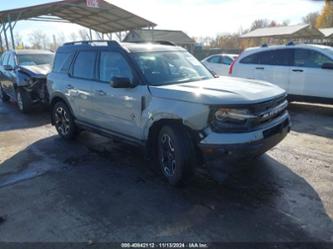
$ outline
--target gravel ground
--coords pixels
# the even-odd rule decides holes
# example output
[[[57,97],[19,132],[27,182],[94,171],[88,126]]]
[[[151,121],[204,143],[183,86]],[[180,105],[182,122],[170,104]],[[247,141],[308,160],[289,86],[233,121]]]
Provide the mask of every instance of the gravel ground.
[[[49,114],[40,111],[28,116],[19,113],[14,105],[0,103],[0,242],[79,242],[96,241],[101,242],[142,241],[261,242],[316,242],[320,241],[333,242],[333,106],[312,105],[300,103],[290,104],[290,109],[293,125],[292,131],[284,141],[254,163],[250,163],[245,171],[238,173],[219,183],[203,173],[198,173],[193,182],[182,188],[174,188],[170,186],[152,170],[142,155],[142,151],[90,133],[82,133],[75,142],[66,142],[58,138],[54,129],[49,123]]]

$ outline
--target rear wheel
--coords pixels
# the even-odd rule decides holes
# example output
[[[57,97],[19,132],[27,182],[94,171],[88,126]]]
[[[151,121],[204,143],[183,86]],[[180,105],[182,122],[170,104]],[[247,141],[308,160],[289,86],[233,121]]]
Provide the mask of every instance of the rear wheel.
[[[157,160],[161,170],[163,174],[171,185],[179,185],[183,183],[192,176],[195,158],[194,149],[192,141],[190,136],[184,127],[180,125],[166,125],[160,130],[157,143],[158,155]]]
[[[61,137],[65,139],[70,140],[75,138],[78,132],[74,122],[74,118],[66,104],[63,102],[58,102],[53,106],[52,113],[52,118],[54,122],[55,127],[58,133]]]
[[[1,83],[0,86],[0,98],[2,101],[3,102],[7,102],[11,99],[10,98],[5,92],[4,93]]]
[[[16,91],[16,99],[19,110],[23,113],[28,113],[31,111],[32,107],[32,101],[30,96],[28,92],[27,93],[24,89],[18,88]]]

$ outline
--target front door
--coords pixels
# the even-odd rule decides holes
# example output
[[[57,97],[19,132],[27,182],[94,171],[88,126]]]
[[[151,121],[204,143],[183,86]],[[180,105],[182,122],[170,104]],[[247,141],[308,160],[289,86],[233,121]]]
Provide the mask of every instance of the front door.
[[[312,97],[333,98],[333,69],[323,69],[322,67],[324,63],[329,63],[333,64],[333,60],[329,58],[325,55],[317,51],[308,49],[296,49],[295,52],[294,67],[292,68],[292,72],[294,76],[293,82],[294,86],[299,85],[298,94],[306,96]]]
[[[99,81],[94,84],[92,90],[93,108],[96,115],[96,121],[99,126],[113,132],[133,138],[142,139],[141,116],[143,106],[143,102],[148,96],[148,91],[147,86],[139,85],[133,88],[113,88],[110,84],[112,77],[120,77],[127,78],[134,82],[135,80],[134,74],[124,55],[116,51],[106,50],[100,52],[99,63],[99,71],[98,75]]]

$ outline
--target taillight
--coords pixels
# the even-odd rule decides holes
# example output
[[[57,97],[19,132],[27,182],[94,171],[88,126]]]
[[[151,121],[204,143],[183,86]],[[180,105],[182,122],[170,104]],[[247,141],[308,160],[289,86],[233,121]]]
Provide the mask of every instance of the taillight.
[[[229,75],[232,75],[233,71],[234,64],[235,64],[238,58],[236,58],[232,63],[229,68]]]

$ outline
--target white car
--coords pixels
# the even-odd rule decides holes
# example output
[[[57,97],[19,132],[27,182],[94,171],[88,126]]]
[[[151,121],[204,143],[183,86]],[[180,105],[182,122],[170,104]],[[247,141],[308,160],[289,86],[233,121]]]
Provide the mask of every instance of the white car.
[[[266,81],[277,85],[286,90],[289,96],[290,100],[295,100],[324,103],[333,103],[333,48],[326,46],[303,44],[296,45],[292,44],[287,45],[267,46],[256,48],[252,48],[245,50],[235,62],[231,65],[229,74],[236,77],[260,80]]]
[[[208,69],[212,71],[218,75],[223,76],[228,76],[229,68],[232,63],[238,56],[237,54],[214,54],[216,55],[212,55],[202,60],[202,62]]]

